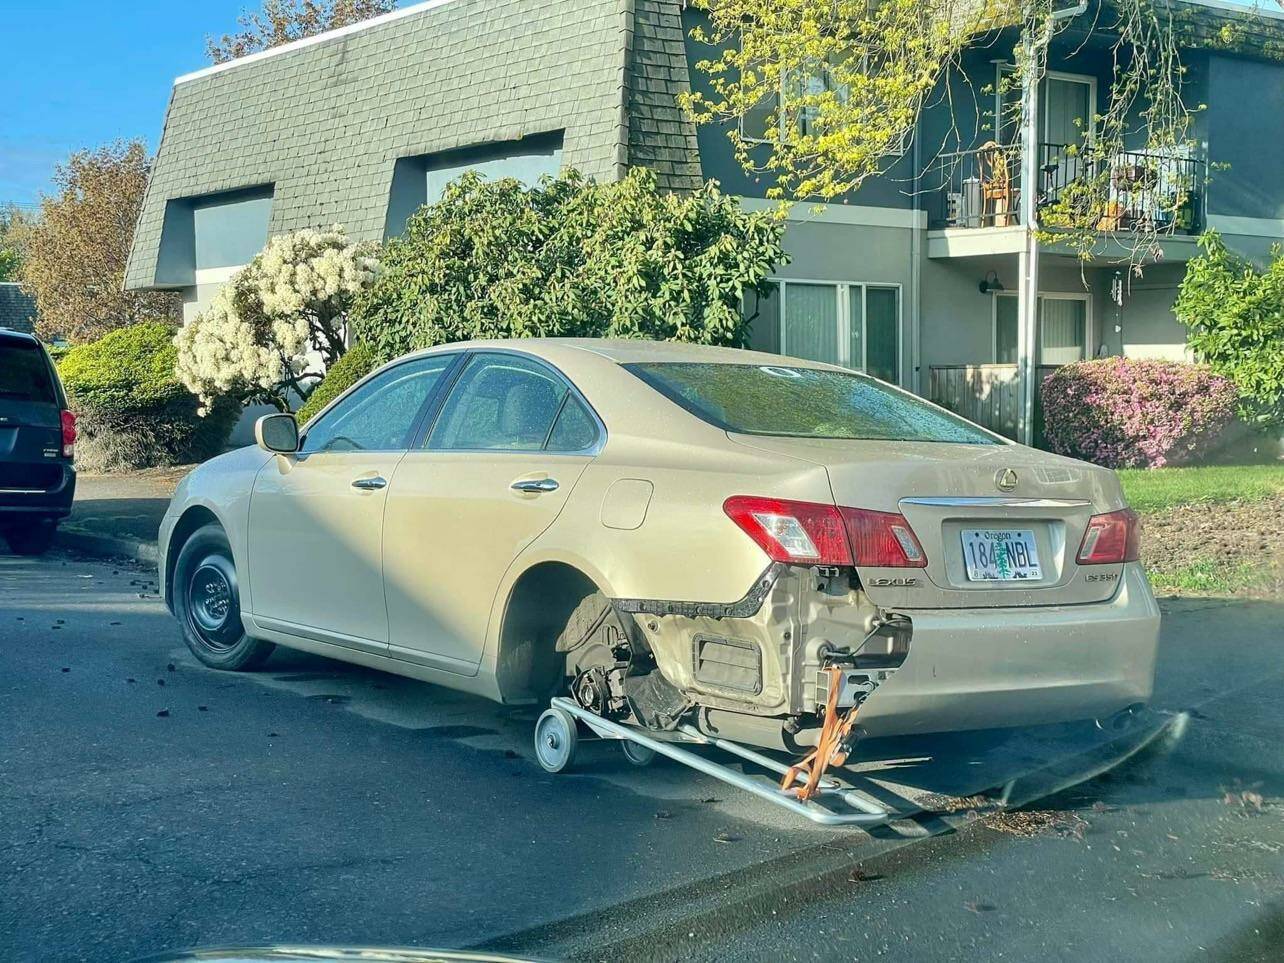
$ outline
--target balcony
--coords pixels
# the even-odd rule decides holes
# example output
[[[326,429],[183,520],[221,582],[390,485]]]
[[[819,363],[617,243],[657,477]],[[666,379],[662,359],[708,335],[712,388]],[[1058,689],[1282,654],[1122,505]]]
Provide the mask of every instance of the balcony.
[[[1070,145],[1045,143],[1039,145],[1039,181],[1036,199],[1041,226],[1053,228],[1079,222],[1087,213],[1075,205],[1092,182],[1108,178],[1108,200],[1094,227],[1103,233],[1128,232],[1195,234],[1201,229],[1200,206],[1204,168],[1202,160],[1178,149],[1168,153],[1120,151],[1106,161],[1086,157]],[[975,229],[1020,227],[1022,182],[1020,147],[991,142],[976,149],[940,155],[929,172],[928,183],[936,185],[929,200],[929,226],[934,229],[951,228]]]

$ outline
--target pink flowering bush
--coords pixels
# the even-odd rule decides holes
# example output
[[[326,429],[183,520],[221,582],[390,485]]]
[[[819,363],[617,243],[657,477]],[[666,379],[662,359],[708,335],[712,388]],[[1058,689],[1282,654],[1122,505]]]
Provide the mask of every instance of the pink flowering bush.
[[[1233,383],[1205,366],[1181,362],[1137,360],[1116,357],[1076,363],[1058,369],[1044,380],[1041,390],[1045,442],[1049,450],[1109,467],[1158,467],[1201,461],[1217,448],[1235,415],[1239,395]]]

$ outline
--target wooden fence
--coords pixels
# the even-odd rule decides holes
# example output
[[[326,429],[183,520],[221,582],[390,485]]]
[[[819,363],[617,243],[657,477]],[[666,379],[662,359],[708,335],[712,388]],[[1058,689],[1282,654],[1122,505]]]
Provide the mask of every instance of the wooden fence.
[[[1020,391],[1017,365],[1009,364],[932,366],[930,370],[929,399],[972,421],[1009,438],[1016,438],[1020,407]],[[1037,444],[1042,434],[1042,414],[1036,389],[1035,410],[1035,435]],[[1056,366],[1041,366],[1036,369],[1037,384],[1054,370]]]

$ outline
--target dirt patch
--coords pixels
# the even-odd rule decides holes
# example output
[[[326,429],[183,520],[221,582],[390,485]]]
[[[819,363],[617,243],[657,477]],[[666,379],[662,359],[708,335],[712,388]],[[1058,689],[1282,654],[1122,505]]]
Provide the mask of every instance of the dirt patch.
[[[1264,596],[1284,596],[1284,496],[1274,496],[1259,501],[1185,506],[1143,515],[1142,558],[1161,590],[1175,594],[1201,595]]]
[[[1090,824],[1086,819],[1072,812],[1041,810],[1010,810],[987,816],[982,823],[994,830],[1011,835],[1030,838],[1044,836],[1082,840]]]

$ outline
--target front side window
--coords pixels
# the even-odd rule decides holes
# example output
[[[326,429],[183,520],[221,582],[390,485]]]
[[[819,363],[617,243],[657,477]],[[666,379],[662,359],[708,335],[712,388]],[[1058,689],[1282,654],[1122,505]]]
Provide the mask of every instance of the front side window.
[[[762,435],[839,439],[913,441],[987,445],[1002,444],[1001,440],[966,421],[862,374],[795,366],[692,363],[643,363],[624,366],[645,382],[704,421],[731,432]]]
[[[544,451],[569,390],[563,380],[543,365],[531,359],[509,354],[480,354],[471,359],[449,396],[428,441],[428,448],[445,450]]]
[[[444,374],[455,360],[456,355],[434,355],[398,364],[381,372],[357,388],[328,411],[308,430],[303,442],[302,453],[329,451],[393,451],[407,448],[412,428]]]

